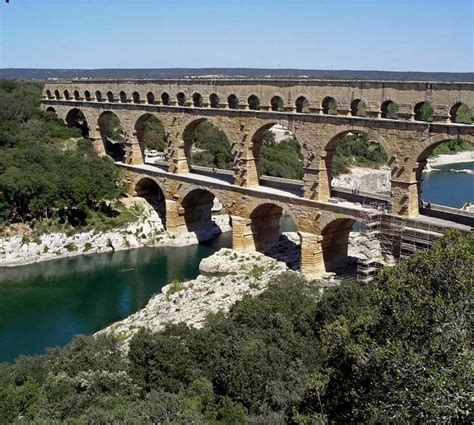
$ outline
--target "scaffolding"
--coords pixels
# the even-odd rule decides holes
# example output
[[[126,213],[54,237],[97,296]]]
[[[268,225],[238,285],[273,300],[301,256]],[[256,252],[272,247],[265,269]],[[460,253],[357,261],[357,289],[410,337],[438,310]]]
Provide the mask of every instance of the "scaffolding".
[[[416,252],[428,250],[437,239],[442,238],[443,228],[428,222],[423,222],[411,219],[404,218],[390,214],[386,214],[385,211],[378,209],[372,209],[363,215],[361,221],[366,227],[365,234],[370,237],[377,238],[380,245],[381,254],[386,258],[391,255],[396,261],[408,258]],[[373,281],[385,264],[377,260],[378,259],[358,259],[357,264],[357,280],[366,283]]]

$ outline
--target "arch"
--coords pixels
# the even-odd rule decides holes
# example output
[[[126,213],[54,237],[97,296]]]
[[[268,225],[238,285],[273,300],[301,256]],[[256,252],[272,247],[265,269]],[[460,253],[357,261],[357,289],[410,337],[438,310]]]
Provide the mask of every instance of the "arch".
[[[95,93],[96,99],[99,103],[100,102],[103,100],[101,91],[97,90]]]
[[[119,95],[119,99],[121,103],[126,103],[127,101],[127,97],[126,93],[122,90],[123,91],[120,91]]]
[[[367,113],[366,112],[366,104],[363,100],[359,99],[356,99],[351,102],[351,115],[353,116],[366,117]]]
[[[78,92],[78,90],[74,90],[73,95],[75,100],[80,100],[79,90]]]
[[[442,174],[436,173],[431,173],[424,176],[424,171],[427,171],[427,163],[429,158],[441,145],[446,144],[451,146],[449,150],[458,149],[463,150],[471,148],[474,148],[474,135],[466,135],[460,136],[445,134],[438,134],[427,139],[419,146],[415,154],[413,163],[410,163],[411,178],[415,179],[417,184],[416,186],[417,192],[411,195],[415,197],[414,205],[421,206],[421,202],[431,202],[445,204],[445,197],[437,200],[438,190],[433,190],[429,191],[429,187],[423,187],[424,184],[432,185],[436,185],[436,180]],[[453,196],[449,198],[451,202],[461,201],[457,197],[457,192],[453,192]],[[453,174],[453,179],[463,178],[462,174]],[[446,205],[457,208],[462,207],[461,203],[457,205],[453,204]],[[440,151],[438,150],[438,154],[446,153],[444,149]],[[468,201],[472,201],[472,199],[463,199],[462,202]],[[450,166],[450,168],[455,168],[455,166]],[[435,165],[432,169],[436,169]]]
[[[147,93],[147,103],[150,104],[155,104],[155,97],[154,93],[150,91],[150,92]]]
[[[162,189],[159,183],[154,178],[146,176],[138,176],[135,180],[133,185],[134,191],[134,195],[140,197],[144,198],[155,210],[158,214],[160,218],[165,229],[166,229],[166,200],[165,193]]]
[[[302,96],[301,96],[297,98],[295,102],[296,112],[299,113],[308,113],[310,105],[309,102],[306,97]]]
[[[335,175],[349,173],[352,166],[382,166],[387,164],[392,155],[392,151],[390,146],[381,135],[368,127],[350,127],[343,131],[337,130],[325,146],[325,151],[319,160],[319,164],[314,164],[323,171],[319,176],[319,191],[321,200],[328,199],[331,193],[332,180]],[[360,187],[360,191],[366,188]]]
[[[100,114],[97,122],[104,147],[105,152],[115,160],[124,162],[126,154],[124,143],[125,143],[125,134],[119,118],[116,114],[110,111],[105,111]]]
[[[391,100],[385,100],[381,105],[381,117],[385,119],[398,119],[398,104]]]
[[[67,113],[65,121],[68,127],[75,128],[79,128],[81,132],[82,137],[87,138],[89,137],[89,126],[85,117],[85,116],[81,110],[77,108],[73,108]]]
[[[271,110],[274,111],[283,112],[284,110],[284,102],[282,97],[277,95],[275,96],[273,96],[271,100]]]
[[[277,122],[270,122],[257,129],[252,135],[250,148],[252,154],[253,162],[248,161],[248,167],[254,168],[253,174],[255,174],[257,179],[256,183],[260,183],[260,176],[267,176],[298,180],[303,179],[303,157],[300,142],[292,131]]]
[[[322,104],[322,110],[323,114],[332,115],[337,115],[338,113],[338,106],[337,102],[335,98],[330,96],[328,96],[323,99]]]
[[[330,222],[323,228],[321,233],[322,239],[321,244],[325,269],[328,272],[333,272],[347,265],[349,259],[348,254],[349,236],[355,220],[351,218],[336,218]]]
[[[430,102],[426,101],[423,101],[416,104],[413,111],[414,111],[414,117],[416,121],[425,121],[429,122],[433,121],[433,113],[434,111],[432,106]]]
[[[170,104],[170,97],[168,93],[166,92],[165,92],[161,94],[161,100],[162,104],[167,106],[168,105]]]
[[[229,137],[214,118],[209,117],[205,118],[193,118],[185,124],[182,136],[184,143],[184,152],[187,160],[188,170],[192,170],[192,165],[202,166],[219,170],[232,170],[234,167],[234,155],[232,151]]]
[[[210,107],[213,108],[219,108],[219,105],[220,101],[218,95],[214,93],[212,93],[209,97]]]
[[[45,93],[47,98],[50,99],[54,98],[53,97],[51,92],[48,88]]]
[[[202,107],[203,99],[201,94],[196,92],[196,93],[193,94],[192,98],[193,102],[193,106],[196,107]]]
[[[57,115],[56,112],[55,108],[51,106],[49,106],[48,108],[47,106],[46,112],[52,113],[56,115]]]
[[[167,147],[167,141],[166,132],[163,123],[154,115],[150,113],[146,113],[139,117],[135,124],[136,135],[139,142],[142,155],[144,160],[147,153],[149,157],[161,160],[165,159],[164,153]]]
[[[85,90],[84,94],[86,101],[90,101],[91,99],[91,94],[89,90]]]
[[[55,93],[55,97],[56,99],[60,99],[61,97],[59,90],[56,89],[54,93]]]
[[[227,101],[229,109],[237,109],[239,104],[239,101],[236,95],[234,94],[232,94],[228,96]]]
[[[184,219],[184,223],[188,232],[195,232],[199,242],[208,240],[221,233],[221,231],[212,218],[212,213],[214,206],[215,200],[219,201],[214,193],[210,190],[202,188],[192,188],[182,198],[181,206],[184,211],[183,217]]]
[[[180,106],[185,106],[186,98],[185,94],[182,92],[180,92],[176,94],[177,103]]]
[[[68,100],[70,99],[70,95],[68,90],[67,89],[63,91],[64,95],[64,97],[67,101]]]
[[[459,102],[454,105],[453,106],[450,111],[450,118],[453,123],[471,124],[472,122],[472,115],[471,110],[468,105]]]
[[[140,95],[138,91],[135,91],[132,93],[132,97],[133,103],[138,103],[136,104],[140,103]]]
[[[110,91],[108,91],[106,97],[107,95],[107,101],[110,102],[114,102],[115,98],[114,100],[114,96],[112,92]]]
[[[259,98],[255,95],[250,95],[248,98],[248,105],[250,110],[260,110],[260,102]]]
[[[254,206],[249,215],[251,232],[255,249],[268,255],[273,256],[278,253],[277,247],[281,237],[281,220],[284,214],[292,221],[295,230],[298,230],[298,223],[293,213],[289,212],[287,208],[278,202],[262,202]]]

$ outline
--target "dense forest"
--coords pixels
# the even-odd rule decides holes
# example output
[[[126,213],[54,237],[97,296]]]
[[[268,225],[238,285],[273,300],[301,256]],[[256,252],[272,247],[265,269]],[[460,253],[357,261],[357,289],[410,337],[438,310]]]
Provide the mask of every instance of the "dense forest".
[[[110,336],[89,337],[79,336],[66,346],[49,350],[47,354],[19,358],[13,363],[0,364],[0,422],[31,421],[38,423],[165,423],[277,424],[372,423],[470,423],[472,395],[472,317],[470,310],[474,272],[473,237],[450,232],[426,253],[418,253],[395,267],[384,269],[376,282],[369,285],[346,282],[321,292],[318,286],[306,283],[293,275],[284,275],[257,298],[247,297],[233,306],[227,315],[220,313],[210,315],[204,328],[197,329],[175,324],[158,333],[141,330],[133,337],[127,356],[122,352],[119,341]]]
[[[81,131],[77,128],[69,128],[51,112],[42,112],[39,107],[42,85],[23,83],[0,80],[0,226],[18,223],[28,223],[39,228],[43,226],[50,229],[60,226],[66,228],[89,225],[99,229],[103,225],[113,225],[118,212],[111,208],[110,202],[117,200],[122,192],[121,181],[118,170],[109,158],[99,158],[92,150],[89,142],[81,138]]]

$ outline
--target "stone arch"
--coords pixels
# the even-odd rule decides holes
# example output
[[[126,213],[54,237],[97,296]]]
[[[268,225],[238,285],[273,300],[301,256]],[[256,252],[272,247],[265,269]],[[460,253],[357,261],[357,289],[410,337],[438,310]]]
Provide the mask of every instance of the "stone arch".
[[[104,99],[102,99],[102,95],[101,91],[97,90],[95,93],[96,99],[99,103],[100,102]]]
[[[309,113],[310,104],[306,97],[302,96],[301,96],[296,99],[295,104],[296,112],[299,113]]]
[[[195,107],[202,107],[203,103],[203,99],[201,94],[197,92],[195,92],[192,97],[193,105]]]
[[[335,129],[333,133],[329,135],[328,140],[320,156],[316,156],[316,162],[314,165],[320,170],[318,186],[320,200],[327,200],[330,196],[331,192],[332,170],[331,172],[332,163],[336,150],[337,145],[342,141],[345,136],[352,134],[367,134],[369,141],[373,141],[379,144],[382,150],[381,153],[385,152],[387,159],[387,164],[391,159],[393,154],[392,149],[385,139],[380,134],[368,127],[360,126],[348,126],[343,130],[340,128]]]
[[[84,96],[86,101],[90,101],[91,99],[91,94],[89,90],[85,90],[84,92]]]
[[[125,140],[125,134],[119,117],[113,111],[103,111],[98,118],[97,123],[104,147],[105,152],[115,160],[124,162],[126,159],[126,151],[124,146]]]
[[[53,97],[51,92],[48,88],[45,93],[47,98],[50,99],[54,98]]]
[[[170,97],[168,93],[167,92],[163,92],[161,95],[161,99],[162,105],[168,106],[169,104],[170,106]]]
[[[209,97],[209,101],[211,109],[212,108],[219,108],[220,102],[219,97],[216,93],[212,93]]]
[[[108,91],[106,97],[107,95],[107,101],[109,102],[113,102],[115,101],[113,92],[112,91]]]
[[[167,216],[166,212],[166,195],[159,182],[154,177],[139,175],[134,181],[132,186],[133,188],[133,195],[144,198],[155,210],[159,216],[165,229],[167,224],[166,221]]]
[[[64,90],[63,95],[64,93],[64,99],[69,100],[70,100],[70,95],[68,90],[66,90],[68,89]]]
[[[295,138],[298,143],[299,149],[299,154],[303,155],[303,142],[299,139],[294,129],[289,127],[284,123],[277,121],[272,121],[258,127],[252,132],[250,132],[251,137],[249,138],[250,142],[248,147],[249,153],[247,163],[248,170],[254,184],[259,184],[260,181],[259,162],[264,144],[265,136],[270,129],[275,126],[280,126],[289,133],[287,139]],[[272,173],[265,175],[276,177],[298,179],[302,178],[303,176],[290,176],[280,174],[276,168]],[[301,159],[301,172],[303,167],[303,159]],[[278,142],[282,143],[286,139],[282,139]]]
[[[321,229],[321,237],[322,235],[321,245],[324,264],[326,272],[332,272],[348,264],[348,254],[349,236],[355,221],[352,217],[340,217],[334,218]]]
[[[199,126],[204,123],[207,122],[223,133],[223,134],[227,140],[227,143],[230,149],[230,155],[233,157],[232,162],[234,165],[235,159],[235,154],[232,149],[231,140],[232,140],[227,133],[225,128],[222,128],[219,123],[215,118],[211,117],[204,118],[193,118],[189,120],[183,125],[182,138],[184,145],[184,154],[186,158],[187,162],[187,166],[188,172],[192,169],[192,150],[194,142],[194,138],[193,137],[194,133]],[[220,168],[218,167],[211,167],[214,168]]]
[[[338,104],[335,98],[330,96],[328,96],[323,99],[322,104],[322,110],[323,114],[332,115],[337,115],[338,113]]]
[[[51,106],[50,106],[46,108],[46,112],[50,112],[55,114],[56,116],[57,114],[55,108]]]
[[[271,99],[271,103],[270,101],[272,111],[283,112],[284,110],[284,102],[282,97],[278,95],[274,95]]]
[[[155,104],[155,96],[153,92],[149,91],[147,94],[147,103],[150,104]]]
[[[381,117],[385,119],[398,119],[398,104],[391,100],[385,100],[381,105]]]
[[[139,144],[143,159],[145,159],[145,149],[156,150],[159,152],[165,152],[167,147],[166,132],[163,122],[155,115],[151,113],[145,113],[138,118],[134,126]],[[150,130],[150,123],[154,127],[152,131],[155,134],[147,134],[147,130]],[[153,145],[147,147],[147,143]],[[147,140],[151,138],[154,140]]]
[[[425,121],[429,122],[433,121],[433,111],[434,113],[433,107],[431,103],[427,101],[421,101],[423,102],[418,102],[415,106],[413,110],[414,114],[414,119],[417,121]]]
[[[186,97],[184,93],[185,92],[178,92],[176,96],[177,104],[180,106],[185,106],[186,101]]]
[[[269,202],[267,201],[260,201],[251,205],[250,212],[248,216],[250,221],[250,229],[252,234],[254,247],[258,251],[269,253],[278,244],[280,237],[280,220],[285,212],[292,220],[297,230],[299,227],[298,221],[293,213],[288,209],[286,205],[276,201]]]
[[[247,102],[248,100],[248,105],[250,110],[260,110],[260,101],[258,97],[254,94],[253,94],[249,96]]]
[[[472,113],[470,107],[466,104],[458,102],[450,109],[450,118],[453,123],[457,123],[470,124],[472,123]]]
[[[133,103],[139,104],[140,102],[140,95],[138,91],[134,91],[132,94],[132,97]]]
[[[80,100],[80,95],[78,90],[74,90],[73,92],[73,96],[75,100]]]
[[[353,116],[366,117],[367,113],[366,112],[366,104],[363,100],[359,99],[356,99],[351,102],[351,115]]]
[[[66,116],[65,121],[68,127],[79,128],[81,132],[82,137],[87,138],[89,137],[89,125],[84,114],[81,110],[77,108],[73,108],[68,112]]]
[[[234,94],[230,94],[227,99],[227,101],[229,109],[238,109],[239,101],[236,95]]]
[[[119,99],[121,103],[127,103],[127,95],[122,89],[119,94]]]
[[[182,217],[187,231],[195,233],[199,242],[208,240],[222,232],[212,218],[212,214],[216,199],[219,201],[217,194],[212,189],[196,187],[190,187],[181,196]]]
[[[463,141],[469,143],[473,149],[474,147],[474,135],[460,135],[458,131],[458,135],[441,134],[435,135],[423,141],[415,152],[414,160],[409,170],[412,173],[410,178],[416,180],[416,186],[417,192],[411,195],[415,197],[414,205],[421,206],[421,201],[433,201],[433,199],[427,198],[423,192],[427,187],[423,187],[423,181],[432,179],[432,175],[429,175],[423,179],[423,171],[425,171],[429,157],[437,147],[452,140]],[[464,201],[470,201],[473,199],[464,199]],[[441,199],[438,203],[442,204],[444,203]],[[461,207],[462,205],[457,206]]]
[[[54,92],[55,94],[55,98],[59,100],[60,98],[61,100],[61,96],[59,90],[56,89]]]

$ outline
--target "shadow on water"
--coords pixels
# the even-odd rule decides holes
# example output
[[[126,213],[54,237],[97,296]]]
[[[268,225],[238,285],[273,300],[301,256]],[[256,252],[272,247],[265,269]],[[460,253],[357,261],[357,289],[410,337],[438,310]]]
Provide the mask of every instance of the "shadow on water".
[[[0,361],[11,360],[21,354],[33,354],[41,352],[46,347],[66,344],[75,334],[91,334],[113,322],[122,319],[143,307],[153,294],[159,293],[162,287],[174,279],[187,280],[197,277],[199,261],[222,247],[230,247],[231,235],[227,232],[203,244],[185,247],[145,248],[102,254],[96,254],[56,260],[25,266],[0,269]]]

